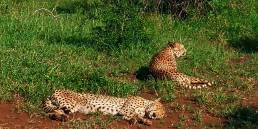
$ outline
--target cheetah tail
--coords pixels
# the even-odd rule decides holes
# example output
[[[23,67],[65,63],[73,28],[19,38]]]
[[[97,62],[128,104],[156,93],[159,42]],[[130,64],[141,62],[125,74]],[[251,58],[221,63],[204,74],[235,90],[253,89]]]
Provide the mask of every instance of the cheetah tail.
[[[187,85],[187,88],[192,89],[199,89],[209,87],[213,85],[214,83],[215,82],[210,82],[206,80],[198,79],[194,78],[196,79],[191,79],[191,83],[188,87]]]

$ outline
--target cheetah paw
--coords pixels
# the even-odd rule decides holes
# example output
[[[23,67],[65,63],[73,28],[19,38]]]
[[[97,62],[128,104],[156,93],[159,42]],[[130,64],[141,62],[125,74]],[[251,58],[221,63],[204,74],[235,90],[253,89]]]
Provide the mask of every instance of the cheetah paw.
[[[55,120],[62,121],[63,122],[67,121],[69,116],[62,111],[56,110],[51,113],[48,113],[50,119]]]

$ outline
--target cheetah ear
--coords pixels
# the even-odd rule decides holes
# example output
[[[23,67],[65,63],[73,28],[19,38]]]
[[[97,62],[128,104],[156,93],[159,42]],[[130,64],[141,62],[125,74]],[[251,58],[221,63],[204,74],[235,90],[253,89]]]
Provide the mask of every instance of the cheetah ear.
[[[156,99],[153,101],[158,102],[162,99],[160,98]]]

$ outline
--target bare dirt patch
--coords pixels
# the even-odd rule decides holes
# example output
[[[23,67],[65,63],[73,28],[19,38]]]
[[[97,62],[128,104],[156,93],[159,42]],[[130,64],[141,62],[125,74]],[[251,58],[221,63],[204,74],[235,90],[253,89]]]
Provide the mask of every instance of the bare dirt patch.
[[[254,107],[258,106],[258,90],[257,90],[253,92],[254,93],[245,98],[242,98],[242,105],[246,107],[246,106],[250,106]]]
[[[205,112],[200,115],[201,122],[195,122],[197,121],[195,117],[193,112],[186,110],[176,110],[174,104],[176,103],[180,105],[190,105],[194,110],[198,110],[199,107],[192,101],[186,98],[179,98],[181,99],[176,99],[173,103],[169,103],[165,104],[167,112],[167,116],[163,119],[159,120],[152,120],[153,124],[150,126],[148,126],[141,124],[132,125],[127,121],[121,119],[112,121],[108,128],[116,128],[139,129],[146,129],[144,128],[152,129],[156,129],[163,128],[161,129],[176,128],[180,127],[184,128],[188,127],[195,128],[201,128],[205,126],[222,127],[224,120],[223,118],[219,118]],[[61,127],[70,127],[65,125],[68,123],[64,123],[48,119],[47,116],[36,114],[31,114],[24,112],[19,113],[15,111],[15,104],[11,103],[0,103],[0,110],[1,113],[0,118],[0,127],[9,128],[18,128],[16,129],[25,128],[47,128],[49,129]],[[78,113],[73,115],[69,118],[70,120],[74,119],[76,120],[80,119],[82,121],[89,119],[91,115],[83,115]],[[143,96],[149,99],[154,99],[154,96],[149,93],[144,93]],[[104,121],[108,117],[104,116],[100,118]]]
[[[1,103],[0,106],[0,113],[1,111],[0,120],[0,128],[10,128],[14,129],[29,128],[51,128],[57,128],[60,124],[61,126],[61,122],[53,121],[51,121],[43,116],[36,114],[31,114],[24,112],[19,112],[15,111],[15,105],[11,103]]]
[[[229,60],[229,64],[234,65],[242,64],[252,59],[253,57],[249,54],[247,54],[238,58],[236,58]]]

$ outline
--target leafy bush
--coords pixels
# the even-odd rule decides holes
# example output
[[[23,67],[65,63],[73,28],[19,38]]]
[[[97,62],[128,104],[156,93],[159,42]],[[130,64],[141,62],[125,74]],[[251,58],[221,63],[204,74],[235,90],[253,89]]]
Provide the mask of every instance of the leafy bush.
[[[171,14],[179,18],[186,18],[187,15],[200,15],[207,14],[211,9],[212,11],[212,6],[209,4],[210,0],[153,0],[146,0],[144,3],[145,8],[144,6],[145,11],[150,12],[151,12],[155,11],[160,13]]]
[[[144,27],[144,21],[142,16],[141,15],[141,11],[140,4],[136,2],[131,2],[127,0],[113,0],[111,1],[103,2],[104,6],[100,6],[102,7],[100,11],[100,16],[99,16],[104,25],[93,28],[92,35],[91,39],[92,38],[95,45],[99,50],[112,51],[114,51],[118,49],[122,49],[131,46],[131,44],[136,44],[145,43],[149,41],[149,37],[147,33],[145,32]]]
[[[56,8],[56,11],[59,13],[65,13],[70,14],[79,13],[77,12],[85,14],[87,13],[87,14],[91,12],[94,8],[92,7],[98,6],[101,2],[98,0],[60,0],[59,4]]]

